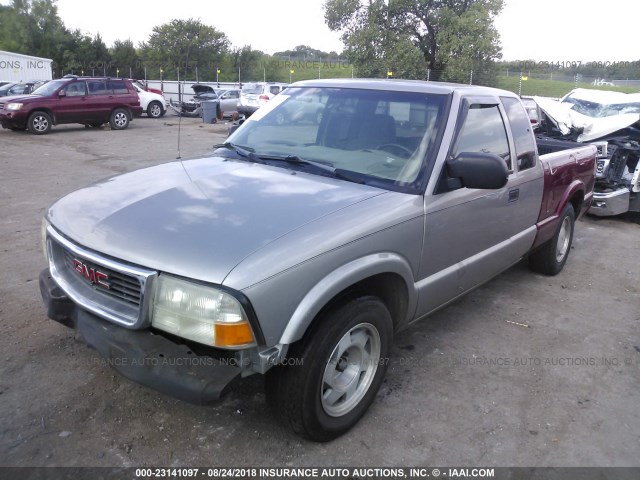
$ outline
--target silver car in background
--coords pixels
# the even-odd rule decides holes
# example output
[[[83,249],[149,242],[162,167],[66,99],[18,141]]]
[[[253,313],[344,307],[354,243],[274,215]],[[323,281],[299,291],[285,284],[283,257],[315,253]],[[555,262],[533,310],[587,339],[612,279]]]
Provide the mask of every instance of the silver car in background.
[[[255,82],[243,84],[238,103],[238,113],[247,117],[251,116],[259,108],[267,103],[286,88],[289,85],[285,83],[269,82]]]

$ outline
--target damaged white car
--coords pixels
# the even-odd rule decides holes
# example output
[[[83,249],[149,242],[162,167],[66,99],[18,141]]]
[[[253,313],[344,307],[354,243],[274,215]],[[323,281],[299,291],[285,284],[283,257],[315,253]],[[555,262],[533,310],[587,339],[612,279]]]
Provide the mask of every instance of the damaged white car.
[[[616,92],[582,89],[575,89],[559,101],[541,97],[533,97],[543,113],[543,120],[537,132],[556,138],[594,144],[598,149],[598,156],[594,194],[594,200],[589,213],[599,216],[609,216],[622,214],[631,211],[640,213],[640,94],[628,94]]]

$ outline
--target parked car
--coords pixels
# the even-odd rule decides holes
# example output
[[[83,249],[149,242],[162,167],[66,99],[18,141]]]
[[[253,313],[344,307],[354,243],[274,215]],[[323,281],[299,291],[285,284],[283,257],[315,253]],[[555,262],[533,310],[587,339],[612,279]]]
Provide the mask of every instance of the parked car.
[[[207,158],[171,162],[113,177],[65,196],[46,210],[42,232],[49,265],[40,275],[40,289],[50,318],[74,329],[118,371],[133,380],[183,400],[203,404],[218,401],[233,378],[266,373],[267,398],[277,415],[296,432],[317,442],[333,439],[354,426],[373,402],[384,379],[395,333],[470,291],[527,257],[532,270],[549,275],[559,274],[570,256],[575,221],[589,209],[593,191],[596,148],[568,142],[536,143],[526,111],[515,93],[486,87],[413,81],[335,79],[298,82],[244,123]],[[318,96],[323,109],[321,123],[277,122],[278,115],[288,102],[306,102],[306,96]],[[539,157],[537,148],[550,152]]]
[[[226,118],[227,117],[234,118],[238,116],[238,103],[240,95],[240,89],[230,89],[222,92],[218,96],[222,112],[222,116]]]
[[[246,83],[242,88],[238,102],[238,113],[248,117],[254,113],[259,108],[281,92],[289,85],[289,84],[272,82],[257,82],[253,83]]]
[[[23,130],[28,129],[31,133],[39,135],[48,133],[53,125],[75,123],[83,124],[92,127],[99,127],[108,121],[112,129],[119,130],[127,128],[132,119],[141,115],[142,109],[138,95],[130,81],[126,79],[115,78],[66,76],[65,78],[50,81],[34,91],[31,95],[13,96],[0,99],[0,123],[2,127],[14,130]]]
[[[135,80],[131,79],[132,83],[136,85],[142,89],[142,90],[146,91],[160,95],[164,97],[164,93],[159,89],[149,87],[147,82],[143,80]]]
[[[279,124],[287,122],[293,123],[302,122],[313,122],[318,124],[321,122],[324,109],[324,105],[318,95],[308,95],[299,99],[295,98],[287,101],[278,111],[275,117],[275,121]]]
[[[219,100],[223,118],[224,117],[229,117],[233,118],[237,116],[237,106],[240,93],[240,89],[229,89],[215,88],[208,85],[200,84],[194,84],[191,88],[197,93],[193,98],[193,103],[201,103],[202,101]]]
[[[161,95],[148,91],[143,90],[137,83],[132,83],[133,87],[136,91],[140,100],[140,104],[144,112],[151,118],[161,118],[166,112],[166,107],[167,103],[163,95]]]
[[[47,82],[48,81],[29,81],[31,82],[26,82],[8,83],[0,87],[0,97],[8,96],[21,95],[26,95],[30,94],[35,90]]]
[[[200,101],[216,99],[222,94],[225,90],[221,88],[215,88],[209,85],[201,84],[193,84],[191,87],[195,94],[192,98],[196,101]]]
[[[170,101],[169,105],[175,113],[181,116],[196,117],[202,117],[203,113],[202,103],[206,101],[214,101],[219,103],[218,113],[217,117],[221,119],[225,117],[236,118],[238,114],[237,111],[238,100],[240,93],[240,89],[216,89],[211,86],[202,84],[195,84],[191,86],[195,94],[192,99],[181,102],[174,101]]]

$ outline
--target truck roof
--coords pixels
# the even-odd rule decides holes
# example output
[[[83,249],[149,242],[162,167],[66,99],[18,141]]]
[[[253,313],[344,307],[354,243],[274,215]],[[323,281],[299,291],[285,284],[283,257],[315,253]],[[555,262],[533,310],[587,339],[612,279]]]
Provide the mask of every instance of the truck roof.
[[[321,80],[309,80],[297,82],[291,85],[291,87],[313,87],[336,88],[352,88],[378,90],[385,90],[442,94],[449,94],[457,91],[463,94],[477,95],[506,96],[518,97],[512,92],[484,86],[452,83],[417,80],[385,79],[323,79]]]

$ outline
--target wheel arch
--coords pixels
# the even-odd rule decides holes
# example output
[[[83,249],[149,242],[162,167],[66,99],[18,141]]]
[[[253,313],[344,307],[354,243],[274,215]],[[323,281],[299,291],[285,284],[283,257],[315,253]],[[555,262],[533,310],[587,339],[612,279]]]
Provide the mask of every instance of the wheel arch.
[[[163,110],[166,108],[164,104],[159,100],[155,99],[153,99],[148,102],[147,102],[145,107],[143,107],[143,111],[147,111],[149,108],[151,104],[156,103],[160,105]]]
[[[26,116],[25,126],[26,124],[27,126],[28,120],[31,116],[33,114],[37,112],[41,112],[45,113],[51,117],[52,121],[52,125],[56,125],[58,124],[57,119],[55,114],[50,108],[44,107],[36,107],[32,109],[31,109]]]
[[[108,118],[110,119],[113,114],[116,110],[121,109],[125,111],[128,117],[129,121],[133,120],[133,114],[131,110],[128,106],[124,105],[119,105],[115,106],[110,110]]]
[[[584,190],[581,188],[577,188],[571,195],[567,203],[569,203],[573,206],[576,219],[580,216],[583,203],[584,203]]]
[[[413,274],[409,263],[401,256],[391,253],[366,256],[353,261],[328,274],[309,291],[298,305],[280,338],[280,344],[291,344],[303,338],[306,333],[312,329],[326,311],[359,296],[372,295],[380,299],[390,312],[395,329],[406,323],[415,310],[417,302],[417,295],[414,285]]]
[[[575,214],[577,219],[580,212],[580,209],[584,201],[584,192],[585,188],[583,183],[576,179],[565,191],[558,204],[556,210],[555,215],[560,216],[567,204],[571,203],[574,209]]]

